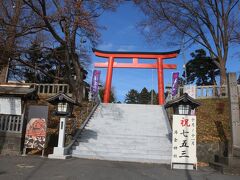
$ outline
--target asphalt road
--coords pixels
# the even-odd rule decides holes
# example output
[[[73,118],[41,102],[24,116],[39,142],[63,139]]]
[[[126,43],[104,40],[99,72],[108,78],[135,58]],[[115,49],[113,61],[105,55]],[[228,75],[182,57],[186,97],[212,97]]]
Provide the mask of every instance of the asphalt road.
[[[136,180],[235,180],[239,180],[240,176],[223,175],[220,173],[208,167],[200,168],[196,171],[176,170],[171,170],[169,165],[150,164],[136,163],[118,162],[108,161],[92,160],[80,159],[73,158],[66,160],[55,160],[33,156],[22,157],[20,156],[0,156],[0,180],[69,180]]]

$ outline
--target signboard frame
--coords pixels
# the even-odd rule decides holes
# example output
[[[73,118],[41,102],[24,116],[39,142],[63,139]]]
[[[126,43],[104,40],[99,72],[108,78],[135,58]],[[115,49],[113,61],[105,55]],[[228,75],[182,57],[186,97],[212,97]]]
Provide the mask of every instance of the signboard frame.
[[[42,150],[42,155],[43,157],[45,146],[46,146],[47,128],[47,124],[46,119],[42,118],[32,118],[28,123],[27,125],[25,137],[24,146],[24,155],[26,155],[26,149],[35,149]]]
[[[193,169],[197,169],[197,165],[196,146],[196,116],[190,115],[173,115],[173,120],[172,127],[173,131],[172,138],[172,149],[171,168],[174,169]]]
[[[45,121],[46,132],[45,139],[45,145],[42,150],[42,157],[43,157],[46,144],[47,133],[47,129],[48,113],[48,106],[44,105],[30,105],[28,108],[28,118],[27,116],[28,121],[27,126],[29,122],[33,119],[44,119]],[[24,143],[23,156],[26,156],[26,149],[29,148],[25,146],[25,140]],[[25,139],[26,141],[26,137],[27,131],[25,135]]]

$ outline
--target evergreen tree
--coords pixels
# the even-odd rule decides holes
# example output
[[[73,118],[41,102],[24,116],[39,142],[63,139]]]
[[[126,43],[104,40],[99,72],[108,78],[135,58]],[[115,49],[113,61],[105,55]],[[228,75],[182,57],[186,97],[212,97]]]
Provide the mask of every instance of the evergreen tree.
[[[109,103],[115,103],[116,101],[115,92],[114,94],[114,89],[112,88],[111,90]],[[103,102],[104,94],[105,89],[104,88],[100,88],[102,89],[99,89],[99,95],[102,102]]]
[[[139,103],[142,104],[149,104],[150,102],[150,98],[151,98],[150,94],[145,86],[141,91],[139,95]]]
[[[139,102],[139,92],[137,90],[133,89],[132,89],[129,91],[128,92],[125,97],[125,101],[124,102],[128,104],[138,104]]]
[[[25,56],[26,59],[25,62],[28,66],[25,67],[24,70],[25,81],[29,83],[51,83],[55,80],[50,76],[54,76],[56,73],[56,67],[57,63],[55,60],[47,58],[47,54],[43,51],[38,43],[33,43]],[[44,71],[45,73],[45,74],[43,73]]]
[[[60,67],[59,63],[57,60],[52,58],[51,56],[51,52],[42,49],[39,42],[35,41],[34,41],[29,48],[16,59],[14,59],[10,62],[9,75],[9,79],[16,80],[25,80],[25,82],[30,83],[53,83],[56,76],[57,72],[57,67],[59,67],[58,69],[63,69],[63,66]],[[62,73],[64,73],[63,70]]]
[[[191,54],[191,55],[193,59],[189,61],[186,65],[187,83],[190,84],[196,82],[196,83],[198,86],[205,85],[215,85],[216,83],[215,77],[220,75],[220,71],[219,69],[214,62],[214,60],[210,57],[206,56],[206,52],[202,49],[199,49],[192,53]]]

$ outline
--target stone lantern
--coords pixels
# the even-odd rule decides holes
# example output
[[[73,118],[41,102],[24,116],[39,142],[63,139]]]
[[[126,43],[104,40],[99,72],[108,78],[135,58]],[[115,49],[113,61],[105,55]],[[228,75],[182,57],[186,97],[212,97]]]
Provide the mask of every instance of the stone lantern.
[[[196,100],[192,98],[186,93],[183,94],[183,95],[166,103],[165,106],[165,108],[169,108],[172,107],[173,109],[174,114],[179,115],[191,115],[194,110],[199,106],[200,106],[200,103],[196,101]]]
[[[59,135],[58,140],[58,146],[54,148],[53,154],[51,154],[48,156],[49,158],[58,159],[65,159],[70,156],[68,156],[66,151],[67,151],[64,147],[65,139],[65,135],[66,117],[72,116],[72,112],[74,104],[76,104],[74,100],[62,92],[46,100],[51,104],[56,106],[55,107],[56,109],[54,114],[58,116],[60,116]]]

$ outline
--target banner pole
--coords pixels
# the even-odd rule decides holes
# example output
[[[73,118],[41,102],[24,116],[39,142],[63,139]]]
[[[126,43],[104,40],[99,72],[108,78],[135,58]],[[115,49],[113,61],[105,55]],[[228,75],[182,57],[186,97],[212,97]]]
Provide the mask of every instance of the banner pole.
[[[27,156],[26,153],[26,147],[24,147],[22,156]]]
[[[43,148],[41,157],[43,158],[44,156],[45,148],[44,150]]]

